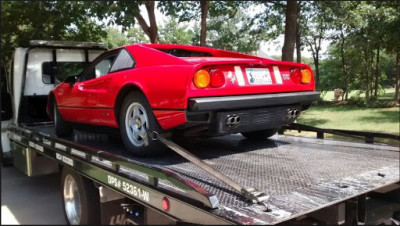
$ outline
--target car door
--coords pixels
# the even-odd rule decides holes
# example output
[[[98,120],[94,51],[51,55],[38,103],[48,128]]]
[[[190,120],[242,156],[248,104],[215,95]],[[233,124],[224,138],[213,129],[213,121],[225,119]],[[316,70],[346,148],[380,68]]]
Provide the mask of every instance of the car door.
[[[67,83],[63,83],[58,89],[58,97],[62,96],[58,104],[59,105],[59,109],[65,120],[81,123],[96,124],[103,124],[99,121],[100,117],[100,110],[98,107],[98,97],[107,92],[104,85],[108,82],[102,77],[108,74],[115,59],[118,53],[118,50],[114,50],[106,53],[98,57],[81,75],[72,87]]]
[[[126,76],[126,70],[134,68],[135,62],[133,58],[130,54],[126,49],[121,48],[113,61],[111,68],[109,70],[108,74],[101,73],[101,78],[97,78],[93,80],[94,82],[90,84],[90,88],[91,92],[95,93],[96,97],[96,103],[94,103],[96,111],[96,117],[92,117],[91,120],[97,120],[92,122],[95,123],[93,124],[115,127],[117,126],[114,111],[114,102],[118,93],[121,83]],[[108,64],[106,68],[108,68]]]

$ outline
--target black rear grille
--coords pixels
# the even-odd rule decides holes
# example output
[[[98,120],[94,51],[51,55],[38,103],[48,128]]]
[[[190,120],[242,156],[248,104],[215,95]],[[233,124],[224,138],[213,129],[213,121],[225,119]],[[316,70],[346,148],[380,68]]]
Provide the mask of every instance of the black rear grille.
[[[283,126],[293,122],[294,118],[288,120],[287,113],[288,109],[296,109],[300,111],[300,106],[282,106],[278,107],[274,107],[259,109],[244,110],[234,111],[218,112],[216,115],[215,122],[210,125],[210,133],[214,135],[230,134],[234,133],[243,132],[254,131],[258,130],[279,128]],[[240,116],[240,122],[236,124],[227,123],[227,118],[231,117]]]

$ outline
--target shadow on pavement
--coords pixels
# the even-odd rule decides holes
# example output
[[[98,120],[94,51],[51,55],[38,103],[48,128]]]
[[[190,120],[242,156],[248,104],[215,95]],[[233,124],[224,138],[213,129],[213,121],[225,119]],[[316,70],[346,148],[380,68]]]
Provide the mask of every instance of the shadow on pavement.
[[[29,177],[15,168],[13,167],[8,167],[4,168],[1,168],[1,204],[2,208],[1,217],[1,224],[44,224],[66,224],[63,213],[59,183],[60,178],[58,173],[44,176]]]

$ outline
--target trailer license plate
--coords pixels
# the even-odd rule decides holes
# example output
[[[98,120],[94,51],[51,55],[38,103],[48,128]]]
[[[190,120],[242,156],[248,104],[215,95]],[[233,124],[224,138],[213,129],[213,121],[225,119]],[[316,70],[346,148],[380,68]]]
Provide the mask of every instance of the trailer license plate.
[[[271,85],[272,83],[272,81],[270,73],[268,69],[266,68],[246,68],[246,73],[249,84],[254,85]]]
[[[119,189],[121,189],[125,192],[131,195],[144,201],[149,202],[150,194],[149,192],[139,187],[137,187],[132,184],[128,182],[115,177],[110,175],[107,175],[107,180],[108,184]]]

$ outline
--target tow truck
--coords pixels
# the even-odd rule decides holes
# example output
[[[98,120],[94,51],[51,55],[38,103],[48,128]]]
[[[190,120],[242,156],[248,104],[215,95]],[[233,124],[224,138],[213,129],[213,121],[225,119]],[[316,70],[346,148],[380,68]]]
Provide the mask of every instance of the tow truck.
[[[12,165],[31,177],[59,172],[61,183],[62,201],[67,222],[73,224],[174,224],[184,223],[205,224],[278,224],[285,223],[304,224],[400,224],[400,190],[399,167],[400,153],[398,147],[373,142],[376,137],[400,140],[398,135],[339,130],[328,130],[296,124],[289,125],[264,142],[249,140],[238,134],[206,139],[193,138],[188,141],[174,141],[152,131],[148,131],[149,137],[164,144],[170,150],[164,155],[149,158],[131,156],[117,138],[98,132],[78,131],[70,138],[60,138],[55,135],[54,126],[45,113],[45,95],[68,73],[88,63],[107,48],[101,43],[51,41],[37,41],[31,41],[29,48],[16,48],[7,76],[7,90],[2,101],[2,165]],[[348,136],[364,137],[366,142],[351,142],[324,138],[325,132]],[[285,135],[285,130],[312,131],[317,133],[317,137]]]

